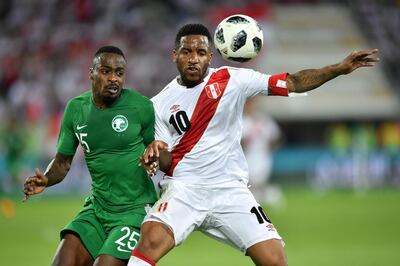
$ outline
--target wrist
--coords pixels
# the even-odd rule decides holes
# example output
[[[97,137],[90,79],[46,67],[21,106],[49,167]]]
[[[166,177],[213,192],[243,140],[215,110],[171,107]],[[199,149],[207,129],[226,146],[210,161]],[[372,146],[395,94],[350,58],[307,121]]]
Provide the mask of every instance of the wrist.
[[[335,64],[331,66],[333,70],[333,72],[335,76],[344,75],[348,73],[348,72],[344,64],[342,63],[337,63],[339,64]]]
[[[49,187],[55,184],[57,182],[51,182],[50,178],[46,175],[44,173],[43,177],[43,181],[45,185],[45,187]]]

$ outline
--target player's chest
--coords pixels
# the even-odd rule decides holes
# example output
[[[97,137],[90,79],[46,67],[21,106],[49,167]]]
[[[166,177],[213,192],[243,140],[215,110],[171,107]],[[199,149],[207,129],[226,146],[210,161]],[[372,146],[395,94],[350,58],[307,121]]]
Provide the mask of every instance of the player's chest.
[[[164,100],[162,106],[161,116],[163,121],[168,127],[172,135],[182,135],[191,129],[192,130],[205,123],[207,124],[212,120],[218,120],[227,115],[223,113],[230,113],[229,103],[234,102],[234,93],[228,89],[220,87],[218,83],[211,83],[199,89],[177,93],[174,94]],[[219,121],[222,123],[225,121]]]
[[[77,113],[73,122],[73,130],[80,143],[85,150],[86,151],[93,151],[97,149],[114,149],[119,150],[124,149],[133,144],[139,136],[142,128],[140,116],[138,110],[135,108],[123,108],[104,110],[100,110],[93,108],[88,110]]]

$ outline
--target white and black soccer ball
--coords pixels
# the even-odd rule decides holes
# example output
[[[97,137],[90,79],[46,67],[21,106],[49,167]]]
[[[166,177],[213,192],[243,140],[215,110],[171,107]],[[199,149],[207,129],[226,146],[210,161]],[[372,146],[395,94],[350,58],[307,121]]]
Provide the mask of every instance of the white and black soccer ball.
[[[236,14],[228,17],[221,21],[217,27],[214,34],[214,43],[217,50],[225,60],[237,62],[245,62],[250,60],[257,56],[261,49],[263,44],[263,32],[256,20],[248,16],[240,14]]]

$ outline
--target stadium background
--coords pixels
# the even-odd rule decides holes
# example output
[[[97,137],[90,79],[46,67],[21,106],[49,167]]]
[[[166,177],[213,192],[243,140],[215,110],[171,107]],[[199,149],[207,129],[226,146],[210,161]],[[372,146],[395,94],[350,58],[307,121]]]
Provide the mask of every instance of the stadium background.
[[[89,88],[87,74],[93,53],[99,45],[112,44],[121,47],[127,56],[128,64],[127,85],[152,98],[177,73],[171,59],[171,50],[177,28],[187,22],[202,22],[213,31],[217,23],[228,15],[239,13],[250,15],[259,21],[264,31],[264,49],[256,59],[244,65],[266,73],[291,72],[310,67],[318,67],[337,62],[353,50],[379,47],[381,62],[375,69],[362,69],[347,77],[341,77],[305,97],[285,99],[268,97],[261,100],[260,108],[277,120],[284,134],[284,141],[275,154],[272,182],[282,187],[283,201],[279,206],[264,206],[284,238],[290,265],[398,265],[400,258],[400,192],[400,133],[399,110],[400,74],[399,59],[400,1],[300,1],[274,1],[228,0],[224,1],[176,0],[170,1],[40,0],[13,0],[0,2],[0,251],[0,265],[49,265],[58,243],[58,232],[76,213],[90,189],[90,181],[80,150],[76,156],[72,170],[63,182],[24,204],[20,203],[22,182],[37,167],[44,169],[54,154],[58,130],[63,108],[67,100]],[[196,233],[163,260],[159,265],[251,265],[250,260],[238,252]],[[227,64],[215,53],[213,66]]]

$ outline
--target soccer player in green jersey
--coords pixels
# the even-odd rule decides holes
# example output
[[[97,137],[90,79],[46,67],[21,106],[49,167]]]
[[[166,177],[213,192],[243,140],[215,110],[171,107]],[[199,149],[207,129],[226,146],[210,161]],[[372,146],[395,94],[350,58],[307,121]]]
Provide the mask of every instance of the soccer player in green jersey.
[[[143,167],[138,166],[140,157],[143,153],[146,146],[154,140],[154,113],[151,101],[137,92],[129,89],[124,89],[126,60],[121,50],[113,46],[106,46],[99,49],[94,55],[92,68],[89,73],[92,89],[70,100],[65,109],[57,146],[57,153],[43,174],[36,168],[34,176],[28,177],[24,185],[25,200],[32,195],[43,192],[45,188],[61,182],[69,171],[78,144],[84,149],[86,163],[92,179],[92,194],[87,198],[81,211],[61,232],[61,241],[52,265],[126,265],[131,252],[138,240],[141,223],[146,213],[146,208],[151,206],[156,200],[156,193],[152,182]]]

